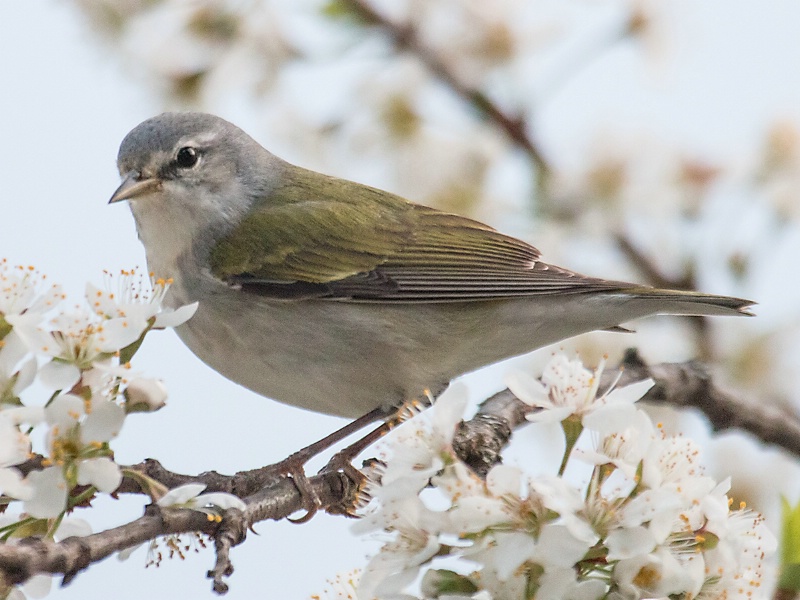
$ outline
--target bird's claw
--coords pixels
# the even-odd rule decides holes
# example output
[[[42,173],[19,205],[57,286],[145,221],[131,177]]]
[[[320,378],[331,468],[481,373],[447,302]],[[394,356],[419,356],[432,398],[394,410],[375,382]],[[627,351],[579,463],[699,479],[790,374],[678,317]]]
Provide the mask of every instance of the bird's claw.
[[[286,518],[294,524],[302,524],[311,520],[322,507],[322,501],[305,473],[302,461],[294,460],[294,456],[275,465],[282,473],[291,477],[300,494],[305,514],[297,518]],[[365,485],[367,477],[351,463],[352,457],[349,452],[343,451],[334,455],[326,465],[318,472],[321,474],[342,472],[356,488],[356,496]],[[355,511],[360,501],[353,505],[345,504],[329,506],[324,510],[330,514],[339,514],[351,517],[356,516]]]
[[[300,451],[277,463],[272,466],[276,473],[290,477],[295,485],[300,495],[303,508],[306,512],[303,516],[296,518],[287,517],[287,520],[295,524],[300,524],[308,522],[318,511],[322,504],[321,499],[314,489],[305,473],[304,465],[308,458]]]
[[[345,497],[351,497],[355,496],[358,499],[353,503],[343,503],[330,506],[325,509],[329,514],[342,515],[350,517],[356,517],[356,509],[361,505],[360,494],[368,480],[364,473],[355,467],[352,463],[352,453],[346,449],[334,455],[319,473],[341,473],[345,475],[350,482],[355,488],[354,494],[346,494]]]
[[[292,522],[298,524],[308,522],[322,507],[321,499],[314,489],[304,471],[304,465],[312,458],[353,433],[358,431],[374,421],[384,419],[391,413],[385,408],[380,406],[321,440],[302,449],[270,467],[275,474],[290,476],[299,492],[306,514],[297,519],[288,519]],[[360,452],[391,429],[391,425],[384,423],[359,440],[334,455],[320,473],[341,472],[355,488],[353,496],[357,497],[362,492],[366,478],[364,474],[353,466],[351,462]],[[329,513],[354,516],[354,506],[335,506],[324,509]],[[363,502],[359,500],[355,505],[359,505]],[[346,497],[353,497],[347,493]]]

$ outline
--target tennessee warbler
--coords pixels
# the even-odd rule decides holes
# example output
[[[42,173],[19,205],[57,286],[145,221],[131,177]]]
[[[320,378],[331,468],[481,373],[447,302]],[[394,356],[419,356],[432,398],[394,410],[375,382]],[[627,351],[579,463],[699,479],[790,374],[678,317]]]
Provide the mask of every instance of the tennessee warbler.
[[[714,315],[747,315],[748,300],[693,292],[657,289],[635,284],[588,277],[541,261],[538,249],[479,222],[416,204],[391,193],[294,166],[271,154],[240,129],[217,116],[198,113],[166,113],[142,122],[127,135],[119,149],[118,166],[123,180],[110,202],[129,201],[151,272],[174,280],[165,303],[174,307],[199,300],[199,311],[176,332],[199,358],[231,380],[272,399],[320,412],[354,418],[380,406],[390,407],[420,395],[424,389],[441,390],[454,376],[591,330],[613,328],[623,322],[653,314]]]

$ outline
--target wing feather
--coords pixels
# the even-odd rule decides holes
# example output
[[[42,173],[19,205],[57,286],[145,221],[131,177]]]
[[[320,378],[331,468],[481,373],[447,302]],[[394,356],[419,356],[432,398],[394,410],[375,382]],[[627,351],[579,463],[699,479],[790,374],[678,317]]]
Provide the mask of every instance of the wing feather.
[[[541,262],[537,248],[474,220],[411,203],[399,197],[352,182],[329,178],[298,169],[282,188],[273,191],[239,226],[217,244],[211,255],[212,273],[242,290],[278,299],[320,299],[360,302],[457,302],[632,288],[632,284],[595,279]]]

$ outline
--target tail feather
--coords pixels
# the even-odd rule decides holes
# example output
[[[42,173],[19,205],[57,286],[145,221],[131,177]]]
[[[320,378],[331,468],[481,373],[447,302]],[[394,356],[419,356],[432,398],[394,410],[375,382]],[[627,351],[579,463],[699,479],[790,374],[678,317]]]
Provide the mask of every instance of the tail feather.
[[[753,316],[755,314],[748,309],[757,303],[753,301],[734,297],[715,295],[698,292],[647,288],[638,288],[626,291],[649,301],[658,300],[662,301],[658,314],[697,316]]]

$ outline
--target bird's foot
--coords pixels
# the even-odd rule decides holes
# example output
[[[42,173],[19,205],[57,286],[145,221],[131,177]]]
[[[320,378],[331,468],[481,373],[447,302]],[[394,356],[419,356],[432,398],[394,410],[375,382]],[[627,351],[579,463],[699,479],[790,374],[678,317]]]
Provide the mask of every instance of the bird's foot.
[[[426,407],[434,397],[425,389],[425,399],[409,401],[398,409],[377,408],[326,437],[298,451],[271,467],[277,474],[286,475],[292,478],[300,494],[306,514],[290,521],[298,524],[307,522],[322,508],[322,502],[305,473],[304,466],[312,458],[353,433],[378,420],[387,419],[382,424],[355,442],[335,454],[319,473],[341,472],[356,486],[355,496],[357,500],[348,506],[330,506],[325,508],[327,513],[354,516],[357,508],[364,505],[369,499],[364,491],[367,477],[351,463],[362,451],[385,435],[395,426],[412,417]]]
[[[326,507],[325,511],[331,514],[343,515],[355,518],[355,511],[369,500],[363,492],[367,482],[367,477],[352,464],[353,460],[367,444],[363,445],[363,440],[373,438],[375,431],[382,429],[386,426],[381,426],[364,438],[336,453],[318,473],[342,473],[351,483],[356,488],[354,494],[348,494],[347,497],[357,497],[355,501]],[[301,524],[309,521],[314,517],[323,505],[319,495],[314,488],[305,472],[304,466],[308,459],[303,449],[284,460],[272,466],[279,474],[290,476],[300,494],[303,508],[307,512],[298,518],[287,518],[293,524]]]
[[[271,465],[267,468],[276,476],[290,477],[301,496],[302,509],[306,511],[304,515],[297,519],[287,518],[291,523],[304,523],[311,519],[319,509],[322,503],[318,495],[305,472],[304,464],[314,455],[308,456],[306,447],[281,461]]]
[[[322,502],[305,473],[304,465],[311,459],[322,452],[373,422],[385,418],[391,412],[384,408],[377,408],[318,441],[294,453],[285,459],[271,466],[270,469],[277,474],[291,477],[300,494],[305,514],[297,519],[288,519],[294,523],[304,523],[310,520],[322,506]],[[342,466],[345,460],[336,463],[336,468],[326,468],[322,471],[341,471],[357,484],[363,476],[349,462],[358,454],[363,447],[351,454],[347,462],[352,471]],[[339,454],[345,453],[358,446],[360,441],[342,450]],[[337,454],[328,464],[334,464]],[[357,478],[353,471],[360,474]],[[365,437],[371,439],[369,435]]]
[[[382,437],[392,429],[393,421],[385,422],[363,437],[335,454],[319,473],[334,472],[342,472],[356,487],[355,496],[356,500],[350,504],[333,506],[326,508],[326,512],[333,514],[340,514],[355,518],[357,509],[363,506],[369,501],[369,497],[365,490],[368,479],[365,474],[351,463],[362,451]]]
[[[363,506],[369,501],[369,497],[365,492],[368,480],[366,475],[352,464],[353,457],[345,450],[335,454],[320,472],[320,474],[333,472],[342,473],[350,480],[355,487],[355,493],[346,495],[349,498],[355,497],[354,501],[343,502],[326,507],[325,511],[331,514],[338,515],[342,515],[353,518],[357,516],[356,511]]]
[[[425,390],[425,395],[423,399],[415,399],[405,403],[387,415],[385,422],[355,442],[335,454],[319,473],[334,472],[341,472],[356,486],[355,501],[348,504],[326,507],[326,512],[333,514],[340,514],[354,518],[358,509],[366,505],[369,501],[370,497],[366,490],[369,478],[360,470],[353,465],[353,460],[364,450],[383,437],[396,426],[411,418],[429,406],[432,400],[432,396],[429,390]]]

